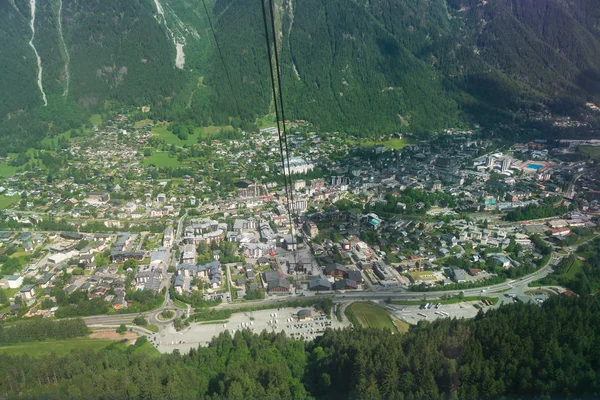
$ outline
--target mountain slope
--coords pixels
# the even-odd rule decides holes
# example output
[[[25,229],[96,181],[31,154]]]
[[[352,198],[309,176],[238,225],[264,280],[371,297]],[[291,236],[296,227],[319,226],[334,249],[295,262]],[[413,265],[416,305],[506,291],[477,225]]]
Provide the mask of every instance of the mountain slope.
[[[517,117],[518,110],[550,108],[556,112],[567,103],[572,111],[586,101],[600,102],[600,4],[593,0],[367,0],[277,0],[275,13],[287,118],[309,120],[322,129],[363,133],[400,130],[424,133],[476,121],[482,123]],[[232,118],[250,121],[273,110],[262,14],[260,3],[241,0],[207,0],[224,60],[219,55],[202,4],[179,0],[50,0],[37,2],[34,45],[41,59],[43,88],[50,104],[68,108],[76,104],[94,113],[118,105],[152,104],[152,118],[192,120],[199,124],[228,123]],[[0,39],[12,45],[0,48],[0,122],[24,110],[35,110],[43,105],[35,54],[29,43],[32,35],[30,0],[7,0],[0,3]]]

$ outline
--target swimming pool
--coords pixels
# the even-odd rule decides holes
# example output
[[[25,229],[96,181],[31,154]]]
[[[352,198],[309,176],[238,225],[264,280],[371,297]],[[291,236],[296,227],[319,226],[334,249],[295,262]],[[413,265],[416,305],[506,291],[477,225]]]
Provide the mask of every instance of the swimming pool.
[[[532,163],[530,164],[529,164],[525,167],[528,169],[536,170],[536,171],[541,169],[544,168],[544,165]]]

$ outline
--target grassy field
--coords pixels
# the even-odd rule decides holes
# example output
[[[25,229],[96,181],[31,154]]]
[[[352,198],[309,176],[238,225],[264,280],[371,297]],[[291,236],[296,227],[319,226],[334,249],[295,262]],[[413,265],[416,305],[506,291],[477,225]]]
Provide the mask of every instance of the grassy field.
[[[173,305],[174,305],[179,308],[183,309],[187,309],[187,304],[177,299],[172,299]]]
[[[140,128],[144,126],[149,123],[150,123],[154,122],[150,119],[143,119],[145,120],[136,121],[134,125],[135,128]]]
[[[8,178],[12,176],[16,173],[17,168],[13,166],[11,166],[6,163],[0,163],[0,175],[1,177]]]
[[[396,327],[397,330],[401,333],[406,333],[409,331],[410,325],[408,323],[398,319],[394,319],[394,323]]]
[[[14,204],[19,202],[20,200],[20,196],[18,195],[14,195],[12,196],[0,196],[0,209],[5,209]]]
[[[134,353],[137,354],[145,354],[151,357],[159,357],[160,353],[151,343],[147,342],[145,344],[140,347],[135,349]]]
[[[408,139],[404,139],[393,138],[385,141],[376,142],[370,141],[364,142],[363,145],[366,146],[384,145],[386,148],[398,150],[403,148],[407,145],[412,143],[413,142]]]
[[[168,144],[171,144],[182,148],[185,144],[190,145],[197,143],[198,141],[197,135],[189,135],[186,141],[181,140],[181,139],[168,130],[168,123],[160,123],[152,128],[152,133],[157,137],[163,140]]]
[[[97,351],[111,344],[113,340],[107,340],[84,338],[77,338],[66,340],[49,340],[16,344],[5,346],[0,346],[0,353],[5,353],[9,355],[22,355],[26,354],[32,357],[38,357],[54,353],[57,355],[63,355],[68,353],[72,350],[90,350]]]
[[[170,157],[170,153],[166,152],[154,152],[151,156],[144,159],[144,164],[149,165],[153,164],[157,167],[170,167],[175,168],[181,166],[181,164],[176,157]]]
[[[575,259],[573,263],[565,273],[561,275],[559,275],[559,278],[570,280],[575,280],[577,276],[578,273],[581,272],[582,264],[581,260]]]
[[[579,146],[579,151],[585,155],[589,155],[590,157],[591,158],[595,160],[600,161],[600,147],[596,146]]]
[[[201,128],[197,128],[199,129],[203,132],[202,135],[204,137],[213,136],[211,135],[216,135],[220,133],[221,129],[226,132],[231,132],[235,131],[234,128],[230,125],[226,126],[210,126]]]
[[[212,136],[216,136],[218,139],[218,134],[222,129],[225,131],[233,132],[234,128],[231,126],[212,126],[195,128],[195,132],[193,135],[189,135],[187,140],[183,141],[178,137],[168,130],[168,123],[161,123],[153,127],[152,131],[155,136],[163,140],[168,144],[171,144],[182,148],[185,145],[192,145],[198,143],[198,137],[200,136],[204,138]]]
[[[269,114],[269,115],[259,118],[258,118],[256,123],[260,130],[261,129],[268,128],[277,126],[276,125],[275,116],[275,114]]]
[[[393,323],[389,312],[375,304],[363,302],[354,302],[349,307],[361,326],[366,327],[397,330],[397,326]]]
[[[102,118],[100,114],[95,114],[91,116],[89,120],[92,125],[95,126],[102,126],[103,122]]]

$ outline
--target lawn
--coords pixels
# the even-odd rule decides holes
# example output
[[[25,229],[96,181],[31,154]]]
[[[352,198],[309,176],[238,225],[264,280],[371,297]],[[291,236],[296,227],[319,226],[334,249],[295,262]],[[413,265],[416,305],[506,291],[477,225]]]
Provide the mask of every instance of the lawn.
[[[113,340],[107,340],[84,338],[75,338],[77,339],[59,340],[48,340],[33,342],[15,344],[4,346],[0,346],[0,353],[5,353],[9,355],[22,355],[26,354],[32,357],[38,357],[52,354],[61,355],[67,354],[73,350],[90,350],[97,351],[111,344]]]
[[[140,128],[148,124],[153,122],[153,120],[149,119],[143,119],[145,120],[136,121],[134,125],[135,128]]]
[[[179,308],[187,310],[188,306],[187,304],[177,299],[172,299],[173,305],[174,305]]]
[[[573,263],[565,273],[558,276],[560,278],[558,279],[575,280],[576,278],[578,273],[581,272],[582,263],[579,259],[575,259]]]
[[[159,357],[160,353],[151,343],[147,342],[142,345],[142,346],[135,349],[134,353],[137,354],[145,354],[151,357]]]
[[[412,143],[412,141],[408,139],[405,138],[401,139],[397,138],[393,138],[385,141],[376,142],[370,141],[364,142],[363,145],[366,146],[384,145],[386,148],[398,150],[403,148],[407,145]]]
[[[157,167],[169,167],[176,168],[181,166],[181,164],[176,157],[171,157],[169,152],[154,152],[151,156],[144,159],[144,164],[149,165],[153,164]]]
[[[217,135],[220,133],[221,129],[226,132],[233,132],[235,131],[233,127],[230,125],[226,125],[228,126],[210,126],[202,128],[198,128],[197,131],[199,129],[203,130],[203,137],[211,136],[213,135]]]
[[[394,322],[395,325],[397,330],[401,333],[406,333],[409,331],[410,325],[408,323],[398,319],[395,319]]]
[[[261,129],[268,128],[277,126],[276,125],[275,116],[275,114],[270,114],[260,118],[258,118],[256,123],[260,130]]]
[[[95,114],[91,116],[89,120],[93,127],[94,126],[102,126],[103,122],[102,118],[100,114]]]
[[[183,141],[178,137],[168,130],[168,123],[160,123],[152,128],[152,133],[157,137],[165,141],[165,143],[174,145],[175,146],[182,147],[187,144],[190,145],[198,143],[198,138],[196,134],[192,135],[189,135],[187,140]]]
[[[600,161],[600,147],[596,146],[579,146],[579,151],[585,155],[589,155],[592,159]]]
[[[8,165],[7,163],[0,163],[0,175],[1,177],[8,178],[12,176],[16,173],[17,169],[16,167]]]
[[[21,200],[19,195],[14,195],[12,196],[0,196],[0,209],[5,209],[12,205],[13,204],[17,203]]]
[[[349,306],[352,312],[362,327],[368,327],[395,330],[397,329],[396,325],[392,322],[392,319],[388,311],[374,304],[365,302],[355,302]]]

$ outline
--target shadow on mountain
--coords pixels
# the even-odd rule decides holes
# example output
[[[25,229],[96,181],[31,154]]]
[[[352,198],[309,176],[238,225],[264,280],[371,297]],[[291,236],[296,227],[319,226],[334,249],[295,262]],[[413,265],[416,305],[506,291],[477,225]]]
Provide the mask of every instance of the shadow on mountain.
[[[596,96],[600,95],[600,71],[591,69],[587,69],[582,71],[576,76],[575,81],[578,86],[588,95]]]

